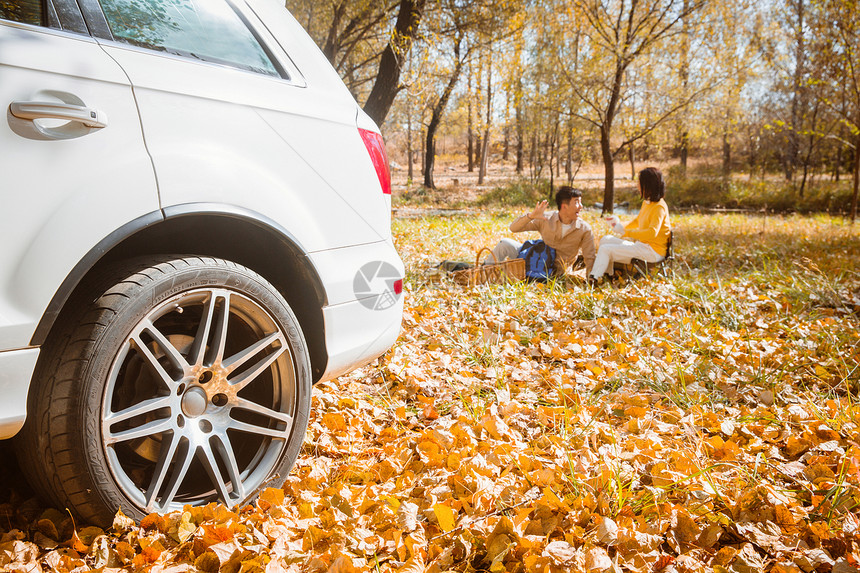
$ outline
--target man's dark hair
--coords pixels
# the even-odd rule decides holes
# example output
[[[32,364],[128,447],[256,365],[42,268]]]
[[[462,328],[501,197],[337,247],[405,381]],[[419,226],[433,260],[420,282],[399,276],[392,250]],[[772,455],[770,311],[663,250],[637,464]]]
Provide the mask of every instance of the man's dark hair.
[[[557,190],[555,197],[555,202],[558,209],[560,209],[562,205],[571,201],[571,199],[578,197],[582,197],[582,193],[581,191],[570,186],[562,186]]]
[[[665,196],[665,185],[661,171],[653,167],[649,167],[639,171],[639,179],[643,198],[652,202],[657,202]]]

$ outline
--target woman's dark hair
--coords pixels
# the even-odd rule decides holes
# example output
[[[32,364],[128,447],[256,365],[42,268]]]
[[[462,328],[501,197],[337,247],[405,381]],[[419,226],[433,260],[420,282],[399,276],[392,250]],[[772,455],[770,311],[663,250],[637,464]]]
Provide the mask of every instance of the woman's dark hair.
[[[576,197],[581,197],[583,192],[570,186],[561,186],[555,196],[555,200],[557,208],[560,209],[563,204],[567,203],[571,200]]]
[[[659,169],[653,167],[649,167],[639,171],[639,180],[641,189],[642,197],[647,200],[653,202],[657,202],[665,196],[665,185],[662,174]]]

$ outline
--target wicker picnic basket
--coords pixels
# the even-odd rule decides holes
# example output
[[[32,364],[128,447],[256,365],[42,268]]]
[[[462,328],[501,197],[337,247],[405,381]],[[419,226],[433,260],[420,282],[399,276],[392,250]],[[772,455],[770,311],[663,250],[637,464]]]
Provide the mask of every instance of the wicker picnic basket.
[[[495,262],[495,257],[491,250],[485,247],[477,251],[475,266],[471,268],[453,272],[452,276],[454,281],[459,285],[471,287],[482,284],[491,283],[505,283],[524,280],[525,276],[525,260],[518,258],[510,259],[500,262],[481,264],[480,259],[483,252],[487,251]]]

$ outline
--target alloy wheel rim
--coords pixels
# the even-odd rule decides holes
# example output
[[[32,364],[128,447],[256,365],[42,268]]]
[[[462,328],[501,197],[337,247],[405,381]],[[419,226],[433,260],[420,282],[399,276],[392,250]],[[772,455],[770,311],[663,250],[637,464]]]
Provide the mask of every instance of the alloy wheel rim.
[[[259,303],[235,291],[221,288],[191,290],[168,299],[149,312],[126,337],[111,368],[103,397],[101,435],[108,468],[122,493],[143,512],[168,512],[188,504],[200,505],[219,500],[229,507],[236,506],[265,484],[280,461],[293,433],[296,402],[295,365],[283,328]]]

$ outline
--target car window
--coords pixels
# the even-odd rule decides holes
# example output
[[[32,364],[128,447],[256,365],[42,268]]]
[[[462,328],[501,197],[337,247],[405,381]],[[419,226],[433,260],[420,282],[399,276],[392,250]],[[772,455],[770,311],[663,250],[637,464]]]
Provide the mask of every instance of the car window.
[[[114,39],[133,45],[226,65],[274,76],[282,75],[251,30],[235,10],[224,0],[210,0],[203,2],[188,0],[102,0],[101,4]]]
[[[42,0],[23,1],[13,2],[0,1],[0,19],[4,19],[27,24],[36,25],[44,25],[45,21],[45,12]]]

